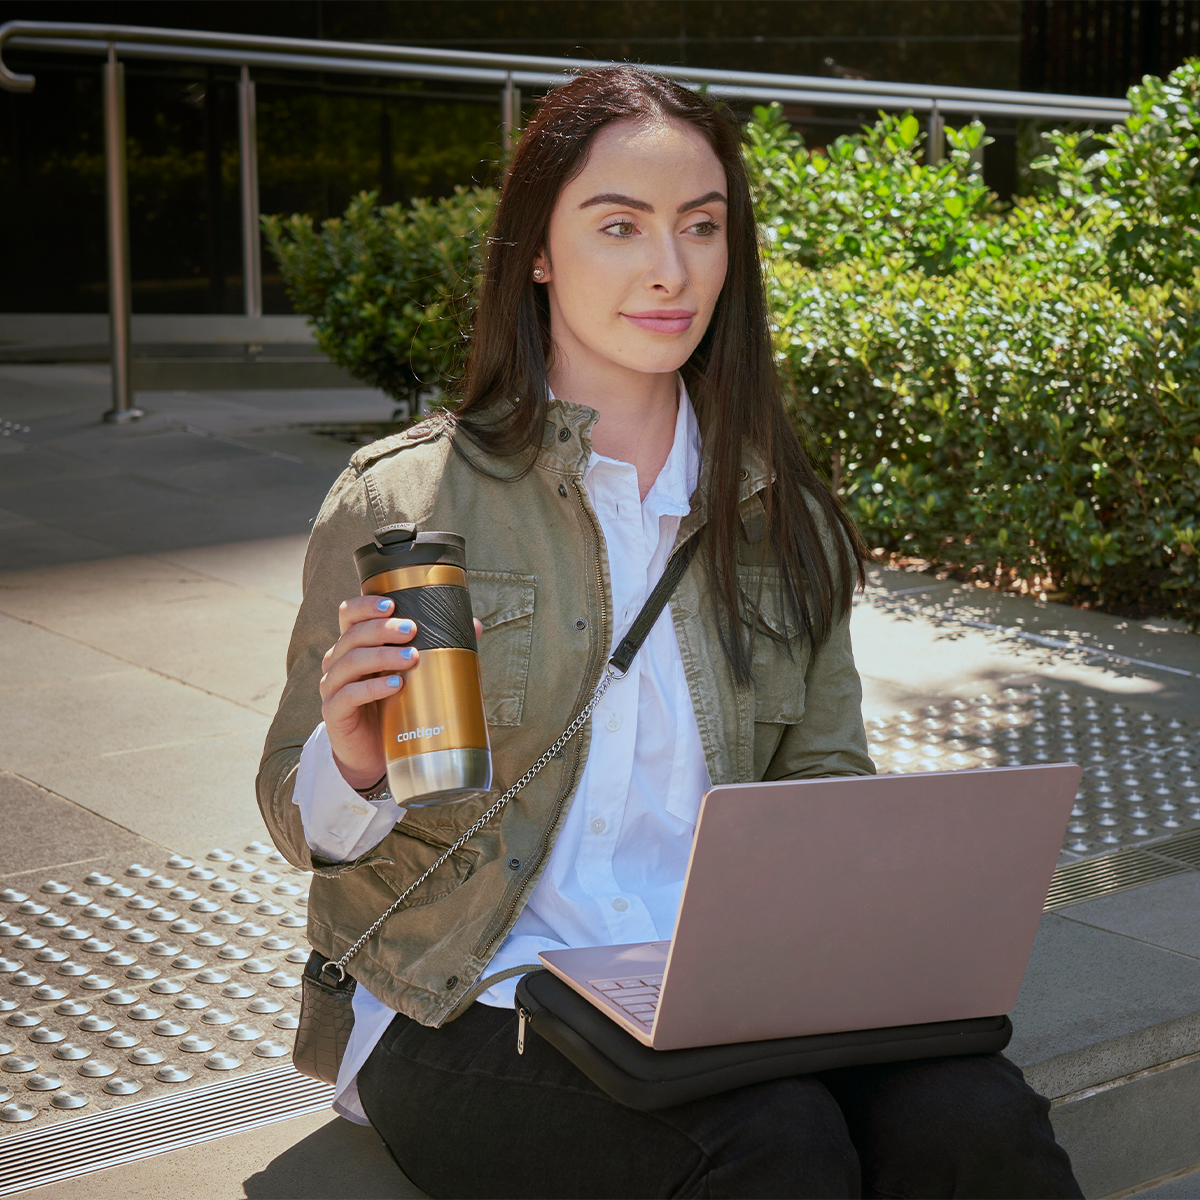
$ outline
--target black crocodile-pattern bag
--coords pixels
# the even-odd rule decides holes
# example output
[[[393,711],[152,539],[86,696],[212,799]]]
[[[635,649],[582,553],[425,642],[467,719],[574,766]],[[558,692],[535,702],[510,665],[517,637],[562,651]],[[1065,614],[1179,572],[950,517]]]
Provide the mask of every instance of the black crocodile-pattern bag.
[[[353,996],[356,984],[354,978],[347,973],[339,983],[331,973],[323,973],[322,969],[329,960],[313,950],[305,967],[302,978],[301,1010],[294,1044],[293,1063],[297,1070],[310,1077],[331,1085],[335,1083],[353,1024]]]

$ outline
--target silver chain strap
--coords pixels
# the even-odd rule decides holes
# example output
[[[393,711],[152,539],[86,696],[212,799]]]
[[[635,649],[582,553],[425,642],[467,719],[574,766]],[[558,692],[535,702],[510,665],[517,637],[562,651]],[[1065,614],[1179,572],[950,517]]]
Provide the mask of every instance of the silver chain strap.
[[[557,739],[511,787],[386,909],[380,916],[338,960],[326,962],[321,969],[322,973],[337,970],[339,983],[345,980],[347,963],[416,889],[498,813],[554,758],[558,756],[569,741],[587,721],[612,682],[625,676],[610,662],[590,699]]]

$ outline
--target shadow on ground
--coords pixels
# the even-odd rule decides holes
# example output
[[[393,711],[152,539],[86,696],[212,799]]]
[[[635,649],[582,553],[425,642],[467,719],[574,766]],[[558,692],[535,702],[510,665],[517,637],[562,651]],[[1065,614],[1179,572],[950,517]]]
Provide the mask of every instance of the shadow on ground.
[[[243,1184],[246,1197],[264,1200],[324,1200],[330,1196],[351,1197],[362,1199],[424,1197],[394,1166],[386,1148],[372,1129],[338,1119],[330,1121],[281,1153],[262,1170],[248,1177]]]

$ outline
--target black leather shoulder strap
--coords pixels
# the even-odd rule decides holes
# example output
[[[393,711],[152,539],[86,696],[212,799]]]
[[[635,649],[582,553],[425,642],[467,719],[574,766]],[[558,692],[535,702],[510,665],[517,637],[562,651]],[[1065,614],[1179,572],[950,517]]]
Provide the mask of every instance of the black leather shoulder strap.
[[[657,584],[646,601],[626,636],[619,645],[609,661],[620,675],[624,675],[628,670],[635,656],[676,588],[693,557],[698,545],[698,537],[694,536],[673,554]]]

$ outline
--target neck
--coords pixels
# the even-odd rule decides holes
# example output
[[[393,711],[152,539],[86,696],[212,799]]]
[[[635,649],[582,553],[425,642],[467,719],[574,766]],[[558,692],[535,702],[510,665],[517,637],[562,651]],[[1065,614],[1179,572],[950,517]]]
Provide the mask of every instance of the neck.
[[[556,398],[593,408],[600,415],[592,430],[592,449],[604,457],[633,464],[637,469],[640,498],[644,500],[670,454],[678,412],[678,390],[675,372],[656,373],[622,372],[619,378],[606,378],[602,375],[573,373],[567,361],[553,365],[548,373],[548,383]]]

